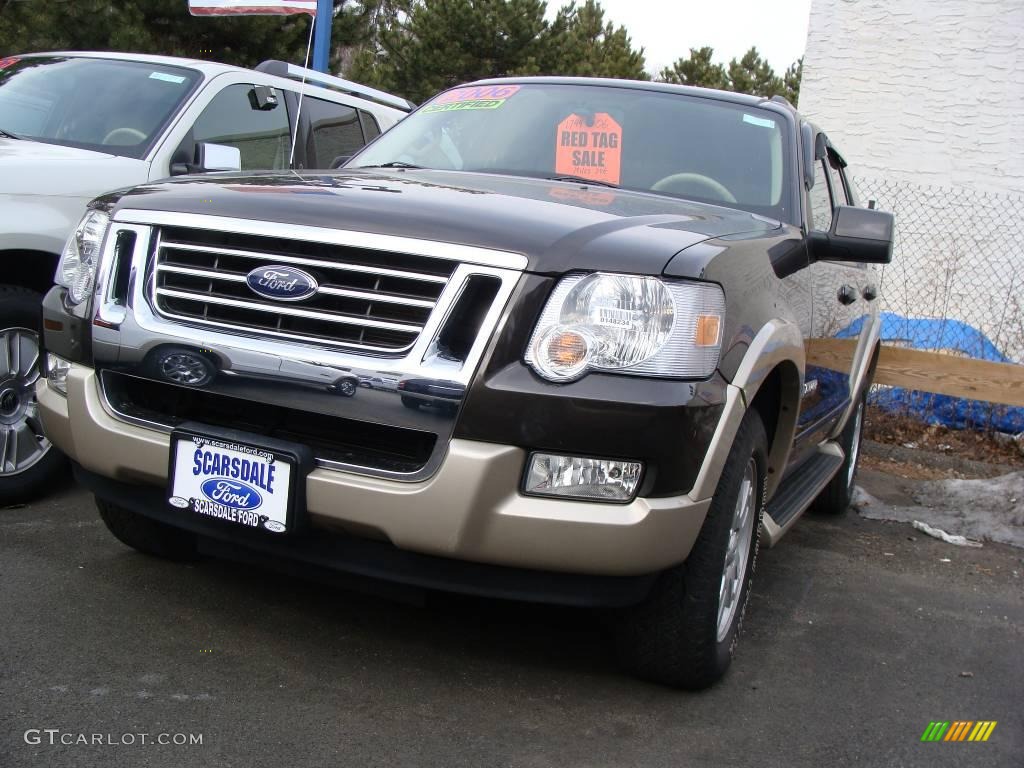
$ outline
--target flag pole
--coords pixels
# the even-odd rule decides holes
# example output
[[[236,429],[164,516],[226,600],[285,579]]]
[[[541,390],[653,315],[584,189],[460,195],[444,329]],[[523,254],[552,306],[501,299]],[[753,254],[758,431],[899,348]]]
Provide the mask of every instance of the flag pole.
[[[317,71],[328,73],[329,67],[332,24],[333,18],[333,0],[317,0],[317,7],[315,27],[315,35],[313,51],[313,63],[312,68]]]

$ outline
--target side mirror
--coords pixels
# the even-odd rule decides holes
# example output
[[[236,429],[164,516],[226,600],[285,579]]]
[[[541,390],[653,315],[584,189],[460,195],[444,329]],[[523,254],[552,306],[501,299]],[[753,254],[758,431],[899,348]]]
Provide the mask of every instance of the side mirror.
[[[278,104],[277,97],[273,89],[267,86],[255,86],[249,91],[248,96],[251,108],[255,111],[269,111],[277,108]]]
[[[236,171],[241,170],[241,154],[239,149],[234,146],[200,142],[195,145],[195,160],[193,172],[227,171]]]
[[[840,205],[835,208],[829,232],[811,231],[809,244],[812,258],[816,261],[836,261],[887,264],[892,260],[894,223],[893,214],[883,211]]]

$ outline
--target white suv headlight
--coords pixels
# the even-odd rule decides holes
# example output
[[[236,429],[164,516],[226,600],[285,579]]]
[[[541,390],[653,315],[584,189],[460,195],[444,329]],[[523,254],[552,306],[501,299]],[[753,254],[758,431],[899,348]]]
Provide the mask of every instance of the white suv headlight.
[[[79,304],[88,297],[94,285],[102,245],[109,223],[109,216],[101,211],[89,210],[83,217],[78,226],[65,245],[55,276],[56,283],[67,288],[69,301],[74,304]]]
[[[718,363],[725,301],[721,288],[715,284],[663,280],[651,277],[601,273],[574,273],[563,278],[552,293],[530,340],[525,360],[540,376],[551,381],[566,382],[576,380],[590,370],[676,378],[706,378],[713,373]]]

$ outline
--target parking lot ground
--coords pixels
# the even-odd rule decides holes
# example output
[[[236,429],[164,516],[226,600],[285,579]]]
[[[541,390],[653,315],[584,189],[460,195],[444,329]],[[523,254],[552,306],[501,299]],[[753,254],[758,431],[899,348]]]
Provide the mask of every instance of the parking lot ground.
[[[522,768],[596,766],[1023,766],[1024,753],[1024,551],[999,544],[968,550],[928,538],[903,524],[864,520],[852,512],[841,518],[806,516],[776,548],[761,553],[739,653],[727,678],[706,693],[682,693],[633,680],[617,669],[605,639],[603,616],[590,612],[435,595],[418,607],[222,561],[180,565],[135,554],[105,532],[86,493],[70,489],[35,505],[0,511],[0,766],[220,766],[294,768],[306,766],[513,766]],[[998,723],[987,743],[920,743],[922,733],[933,720],[994,720]],[[202,744],[180,746],[139,743],[139,734],[201,734]],[[885,480],[866,476],[863,484],[883,498]],[[115,744],[81,744],[81,734]]]

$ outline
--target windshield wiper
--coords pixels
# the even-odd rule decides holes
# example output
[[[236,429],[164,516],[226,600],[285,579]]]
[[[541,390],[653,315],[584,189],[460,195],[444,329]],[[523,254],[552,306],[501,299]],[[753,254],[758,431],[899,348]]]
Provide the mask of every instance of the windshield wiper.
[[[5,130],[0,129],[0,137],[8,138],[13,139],[22,139],[22,137]]]
[[[609,182],[587,178],[581,176],[571,175],[558,175],[554,176],[544,177],[548,180],[576,183],[581,183],[587,185],[594,185],[615,188],[619,188],[619,185]]]
[[[391,168],[412,169],[420,169],[423,167],[417,165],[408,163],[403,161],[393,161],[377,165],[355,166],[358,168],[376,168],[387,169]]]

